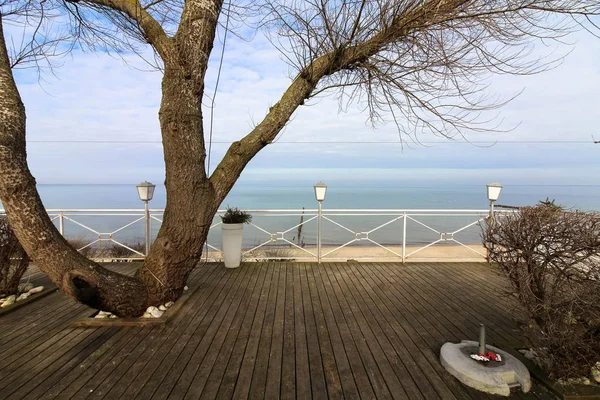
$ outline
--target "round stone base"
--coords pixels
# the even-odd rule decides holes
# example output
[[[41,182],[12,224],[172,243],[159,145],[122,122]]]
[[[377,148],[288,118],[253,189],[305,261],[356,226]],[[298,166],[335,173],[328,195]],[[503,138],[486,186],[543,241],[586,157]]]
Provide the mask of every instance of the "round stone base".
[[[519,385],[523,392],[528,392],[531,388],[531,379],[528,369],[517,359],[508,353],[493,346],[486,346],[489,351],[500,354],[502,359],[501,363],[492,362],[484,363],[472,359],[469,354],[468,348],[477,348],[478,342],[465,340],[457,344],[448,342],[443,345],[440,352],[440,360],[445,369],[464,384],[478,390],[497,395],[509,396],[511,387]]]

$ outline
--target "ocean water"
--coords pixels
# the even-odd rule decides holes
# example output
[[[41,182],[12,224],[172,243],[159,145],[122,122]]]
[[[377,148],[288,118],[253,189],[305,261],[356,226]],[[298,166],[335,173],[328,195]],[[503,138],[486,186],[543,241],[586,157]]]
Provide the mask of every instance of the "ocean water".
[[[485,186],[477,185],[404,186],[400,185],[354,185],[346,183],[338,185],[329,185],[323,208],[325,215],[331,209],[472,209],[487,210],[489,206]],[[44,205],[49,209],[143,209],[143,204],[138,198],[135,185],[49,185],[39,184],[38,188]],[[223,203],[222,208],[229,206],[250,210],[281,209],[317,209],[312,186],[266,185],[237,185]],[[517,206],[533,205],[540,200],[551,199],[566,207],[587,210],[600,210],[600,186],[528,186],[506,185],[497,204]],[[397,215],[381,216],[329,216],[335,222],[323,221],[323,244],[344,244],[356,236],[351,232],[364,232],[372,230],[394,219]],[[476,220],[477,216],[453,217],[435,217],[419,216],[407,222],[407,245],[429,243],[439,238],[439,232],[452,232]],[[96,232],[111,233],[140,216],[71,216],[64,220],[65,237],[91,242],[99,237]],[[316,243],[317,220],[304,224],[299,241],[296,228],[290,229],[300,223],[300,213],[284,217],[267,217],[255,214],[253,223],[269,232],[290,231],[284,236],[295,243],[302,242],[309,245]],[[373,232],[369,237],[378,242],[387,245],[401,245],[403,231],[402,220],[397,220]],[[113,238],[123,243],[144,243],[144,228],[143,221],[139,221],[114,234]],[[244,232],[244,247],[251,248],[269,240],[269,235],[255,226],[247,226]],[[480,242],[480,226],[474,225],[455,236],[464,244],[475,244]],[[163,185],[157,185],[154,198],[150,203],[150,209],[163,209],[167,198]],[[220,248],[220,229],[212,229],[208,242]],[[152,220],[152,234],[156,235],[160,225],[158,221]],[[91,229],[83,228],[79,223],[85,225]],[[365,241],[356,244],[371,244]],[[307,214],[305,220],[311,217]]]
[[[485,186],[478,185],[402,186],[358,186],[345,185],[341,186],[329,186],[323,208],[336,209],[352,208],[364,209],[485,209],[489,207]],[[135,185],[55,185],[39,184],[38,190],[46,208],[54,209],[84,208],[88,209],[143,208],[143,204],[138,198]],[[504,187],[497,203],[516,206],[533,205],[540,200],[551,199],[566,207],[587,210],[600,210],[600,185],[585,186],[581,185],[562,185],[550,186],[519,185]],[[282,209],[313,208],[317,207],[312,186],[272,186],[245,185],[235,186],[222,205],[223,209],[227,205],[244,209]],[[154,209],[164,208],[166,201],[166,192],[163,185],[157,185],[150,207]]]

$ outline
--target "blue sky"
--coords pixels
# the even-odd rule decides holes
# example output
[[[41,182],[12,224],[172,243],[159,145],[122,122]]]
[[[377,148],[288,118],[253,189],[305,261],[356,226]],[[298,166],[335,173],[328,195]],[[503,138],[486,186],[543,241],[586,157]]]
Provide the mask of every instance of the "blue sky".
[[[429,184],[449,183],[482,184],[495,180],[507,184],[580,184],[599,185],[600,144],[592,144],[592,134],[600,141],[598,98],[600,87],[600,40],[581,32],[568,39],[575,43],[572,49],[562,48],[558,52],[572,51],[558,68],[543,74],[525,77],[496,76],[491,83],[490,92],[508,97],[524,89],[523,94],[500,110],[506,128],[519,125],[513,132],[472,134],[467,139],[474,141],[553,141],[560,140],[589,141],[584,144],[523,144],[499,143],[491,147],[458,142],[451,143],[436,136],[423,136],[421,140],[435,144],[402,148],[399,144],[378,144],[366,142],[390,142],[399,140],[396,128],[392,123],[372,128],[359,104],[341,113],[335,98],[322,98],[303,107],[296,113],[276,144],[269,146],[253,160],[241,178],[240,184],[267,181],[282,184],[295,180],[310,182],[330,179],[368,182],[372,180]],[[145,64],[133,56],[127,58],[128,63],[104,53],[74,51],[56,71],[56,76],[48,75],[39,83],[33,70],[16,71],[16,79],[27,109],[28,153],[30,166],[39,183],[132,183],[148,180],[158,183],[165,179],[161,144],[38,143],[35,141],[66,140],[160,141],[158,110],[160,102],[160,72],[144,72]],[[228,40],[215,111],[214,142],[230,142],[243,136],[261,119],[290,83],[289,70],[277,51],[261,36],[248,43],[231,36]],[[214,143],[212,155],[212,168],[225,151],[227,144]],[[213,61],[208,77],[207,92],[212,94],[216,65]],[[288,142],[331,142],[327,143],[294,144]],[[208,128],[208,112],[204,124]]]

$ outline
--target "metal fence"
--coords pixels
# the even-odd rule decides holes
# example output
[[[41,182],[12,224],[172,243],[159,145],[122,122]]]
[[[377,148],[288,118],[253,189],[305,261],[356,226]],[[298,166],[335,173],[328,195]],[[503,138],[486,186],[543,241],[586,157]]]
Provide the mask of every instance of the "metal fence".
[[[244,210],[253,215],[252,223],[245,227],[244,235],[243,256],[246,261],[345,261],[349,260],[394,261],[480,261],[487,259],[480,239],[481,225],[486,223],[490,210],[430,209],[324,209],[274,210]],[[162,209],[48,209],[48,214],[59,230],[78,250],[93,259],[101,261],[138,260],[145,258],[146,242],[151,242],[158,232],[164,213]],[[204,257],[210,261],[221,259],[219,216],[226,210],[219,210],[209,233],[205,246]],[[502,214],[511,211],[495,211]]]

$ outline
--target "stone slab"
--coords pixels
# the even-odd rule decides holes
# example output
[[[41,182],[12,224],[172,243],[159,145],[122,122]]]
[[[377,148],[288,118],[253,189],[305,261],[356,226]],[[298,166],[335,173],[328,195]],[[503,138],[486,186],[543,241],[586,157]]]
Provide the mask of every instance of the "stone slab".
[[[465,340],[460,343],[445,343],[440,350],[440,359],[442,364],[446,370],[464,384],[478,390],[492,394],[506,396],[510,396],[510,387],[519,384],[522,391],[526,393],[531,389],[531,380],[529,372],[523,363],[510,354],[493,346],[487,346],[488,350],[501,355],[503,362],[495,364],[483,363],[472,359],[463,349],[469,347],[477,348],[478,342]]]

